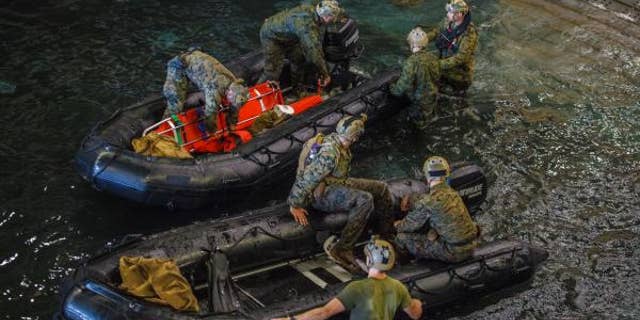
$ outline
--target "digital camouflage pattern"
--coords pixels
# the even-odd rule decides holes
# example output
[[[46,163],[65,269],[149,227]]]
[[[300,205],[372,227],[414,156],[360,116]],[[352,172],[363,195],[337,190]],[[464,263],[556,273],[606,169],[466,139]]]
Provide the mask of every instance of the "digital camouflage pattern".
[[[437,63],[438,59],[435,55],[424,50],[421,50],[411,55],[404,63],[401,74],[397,82],[390,87],[391,93],[396,96],[406,95],[411,102],[409,110],[410,115],[415,125],[419,128],[425,128],[433,113],[436,103],[436,95],[438,91],[438,86],[437,82],[440,77],[440,69]]]
[[[474,248],[478,246],[478,229],[471,217],[462,199],[455,190],[445,183],[441,183],[432,187],[429,194],[420,195],[412,205],[411,209],[407,215],[396,227],[398,233],[396,241],[403,248],[407,250],[416,257],[428,259],[435,259],[447,262],[458,262],[467,258],[471,255]],[[433,241],[428,239],[427,232],[430,230],[436,231],[438,238]]]
[[[218,112],[221,108],[222,100],[229,85],[236,80],[235,75],[220,63],[216,58],[197,50],[192,52],[182,54],[175,57],[167,63],[167,76],[163,89],[163,93],[167,101],[167,109],[172,115],[183,111],[184,103],[190,81],[204,94],[205,106],[204,116],[210,117]],[[231,118],[237,118],[237,114],[233,114]]]
[[[276,108],[267,111],[260,114],[252,124],[248,130],[253,136],[255,136],[265,131],[265,130],[273,128],[286,120],[289,116],[277,112]]]
[[[443,85],[447,85],[457,92],[464,92],[472,83],[475,61],[474,55],[478,45],[478,33],[473,23],[469,23],[465,32],[460,35],[454,42],[454,46],[440,51],[440,57],[423,50],[413,54],[404,62],[400,77],[396,83],[391,86],[391,93],[397,96],[406,95],[411,102],[410,116],[418,128],[425,128],[434,111],[437,101],[437,94]],[[440,27],[425,30],[430,41],[434,39],[450,25],[446,20]]]
[[[374,207],[373,196],[368,192],[339,185],[334,185],[328,184],[325,189],[322,197],[313,200],[311,204],[312,209],[330,213],[337,212],[347,212],[347,222],[343,228],[340,236],[340,240],[336,244],[336,249],[352,249],[367,225]]]
[[[340,243],[346,246],[352,245],[367,227],[370,216],[373,210],[372,227],[382,235],[388,236],[393,233],[392,224],[392,196],[386,183],[381,181],[348,177],[352,156],[350,150],[342,145],[336,133],[333,133],[323,138],[318,152],[310,162],[306,159],[309,153],[301,153],[296,180],[291,190],[287,201],[290,206],[305,208],[313,208],[320,211],[327,212],[348,211],[348,221],[342,232]],[[321,184],[325,185],[324,191],[318,199],[314,198],[313,193]],[[306,144],[315,143],[317,138],[315,137],[309,140]],[[309,149],[308,145],[302,149]]]
[[[465,90],[471,85],[475,66],[475,52],[478,46],[478,33],[474,24],[469,21],[466,31],[463,33],[454,41],[455,45],[446,50],[440,50],[440,56],[438,61],[438,65],[441,72],[442,77],[441,81],[452,86],[456,90]],[[430,40],[436,39],[437,36],[449,27],[449,23],[446,19],[442,22],[440,27],[433,28],[429,30],[425,30]]]
[[[291,206],[304,208],[309,207],[312,199],[312,194],[316,187],[328,177],[334,182],[346,179],[349,173],[352,155],[349,149],[343,146],[335,132],[324,137],[320,147],[319,152],[309,164],[303,165],[306,160],[301,158],[307,156],[301,153],[301,157],[297,171],[297,176],[288,198],[288,202]],[[315,143],[315,139],[312,139],[306,143]]]
[[[284,61],[287,56],[292,60],[292,68],[298,69],[305,60],[316,66],[321,76],[328,76],[329,72],[324,57],[322,42],[320,38],[320,21],[313,5],[301,5],[296,7],[283,11],[265,20],[260,30],[260,39],[265,58],[264,74],[261,80],[278,80],[282,71]],[[300,71],[292,70],[292,80],[300,80]]]
[[[394,216],[393,215],[393,199],[387,183],[383,181],[370,179],[356,178],[350,177],[346,179],[325,179],[326,183],[330,185],[341,185],[353,190],[359,190],[364,191],[372,195],[374,203],[374,209],[372,215],[372,219],[369,220],[369,226],[373,231],[384,239],[392,239],[395,231],[393,227]]]

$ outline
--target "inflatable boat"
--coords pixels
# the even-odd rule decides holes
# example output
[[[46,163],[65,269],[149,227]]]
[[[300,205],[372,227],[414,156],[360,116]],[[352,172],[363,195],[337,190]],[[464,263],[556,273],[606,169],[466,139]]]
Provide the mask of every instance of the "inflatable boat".
[[[227,218],[198,223],[145,237],[135,236],[129,237],[113,248],[88,260],[71,275],[61,289],[62,304],[58,319],[263,319],[297,313],[326,303],[349,282],[359,277],[331,262],[323,252],[321,245],[331,234],[339,233],[346,220],[345,213],[310,213],[310,227],[301,227],[291,217],[286,203]],[[427,308],[447,305],[465,297],[474,298],[480,295],[527,282],[532,276],[537,266],[547,258],[547,251],[519,241],[499,241],[485,244],[476,249],[470,260],[455,264],[448,264],[432,261],[412,261],[397,265],[389,274],[407,285],[413,296],[421,299]],[[188,281],[200,306],[200,312],[182,312],[137,298],[119,289],[121,278],[118,267],[118,259],[123,256],[140,256],[172,259]],[[486,195],[486,183],[478,168],[472,165],[458,166],[449,184],[461,193],[466,204],[476,210]],[[426,185],[419,180],[403,179],[389,182],[396,206],[404,195],[427,191]],[[212,274],[228,274],[230,285],[221,287]],[[210,270],[215,264],[227,266],[227,270]]]
[[[359,53],[357,27],[353,19],[348,21],[325,36],[325,57],[331,62],[333,85],[340,88],[341,93],[327,96],[322,102],[297,101],[303,105],[295,110],[300,113],[277,126],[253,138],[225,153],[196,154],[193,159],[176,159],[141,155],[132,151],[131,144],[132,139],[139,137],[148,129],[154,127],[160,119],[166,106],[164,98],[158,96],[116,111],[111,117],[97,124],[83,140],[74,160],[76,171],[97,189],[146,205],[163,206],[172,209],[189,209],[203,206],[226,192],[255,191],[266,188],[293,175],[295,164],[303,143],[318,133],[330,133],[343,115],[367,114],[372,125],[387,112],[396,112],[402,106],[388,95],[387,85],[398,77],[398,71],[383,72],[367,79],[350,71],[349,64],[350,58]],[[263,59],[259,52],[248,54],[226,64],[229,69],[249,83],[254,83],[262,71]],[[251,89],[254,104],[264,103],[261,92],[255,95]],[[281,87],[286,88],[287,80],[286,75],[281,81]],[[247,114],[248,119],[256,115]],[[199,103],[196,98],[191,103]]]

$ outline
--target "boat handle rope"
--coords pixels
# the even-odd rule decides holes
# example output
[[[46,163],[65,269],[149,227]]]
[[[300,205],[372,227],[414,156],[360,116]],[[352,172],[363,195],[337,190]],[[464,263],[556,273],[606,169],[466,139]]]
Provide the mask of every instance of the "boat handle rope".
[[[263,153],[267,155],[267,160],[263,162],[259,160],[254,152],[246,158],[264,168],[270,168],[275,161],[273,156],[285,154],[288,152],[277,152],[270,149],[268,145],[260,149]],[[331,128],[335,125],[325,125],[319,124],[315,121],[312,123],[310,123],[313,130],[312,136],[314,136],[319,132],[319,128]],[[293,146],[294,141],[304,145],[304,142],[294,136],[294,133],[293,133],[285,136],[290,142],[290,146]],[[334,111],[334,112],[339,114],[343,117],[348,115],[349,116],[353,116],[355,115],[341,108]]]
[[[521,248],[517,247],[511,250],[510,265],[504,268],[495,268],[488,265],[486,261],[486,257],[483,257],[472,263],[480,263],[480,269],[477,273],[478,275],[482,274],[486,270],[494,272],[500,272],[505,271],[509,269],[513,271],[518,271],[515,267],[515,257],[516,251],[521,250]],[[446,271],[449,275],[449,279],[446,285],[450,285],[454,279],[458,278],[459,279],[466,283],[472,282],[478,279],[474,279],[462,276],[457,272],[455,267],[451,267]],[[421,293],[427,295],[440,295],[443,294],[436,291],[428,291],[423,289],[417,285],[417,277],[411,277],[407,282],[408,287]],[[432,273],[435,274],[437,271]]]
[[[259,232],[267,236],[282,242],[293,242],[297,243],[300,240],[304,239],[304,237],[298,237],[289,239],[283,238],[270,232],[266,230],[260,226],[255,226],[248,230],[237,240],[230,246],[224,249],[225,250],[220,249],[221,252],[226,254],[229,251],[233,249],[245,239],[250,235],[255,237]]]
[[[369,107],[374,105],[373,99],[368,96],[376,91],[380,90],[384,91],[383,87],[387,85],[386,82],[385,84],[366,90],[362,96],[355,98],[345,102],[345,106],[350,105],[352,102],[360,100],[365,104],[365,112],[369,111]],[[263,150],[269,156],[266,162],[260,161],[253,153],[245,158],[259,165],[264,168],[268,168],[272,166],[273,160],[269,152],[268,147],[263,147],[258,150]],[[351,113],[344,109],[344,107],[340,107],[328,114],[335,112],[340,114],[343,116],[354,116],[355,114]],[[318,133],[318,127],[333,127],[333,125],[322,125],[318,124],[317,120],[311,123],[314,131],[314,135]],[[304,143],[298,139],[293,137],[293,133],[286,136],[287,138],[292,139],[292,138],[301,143]],[[320,118],[321,120],[324,116]]]
[[[256,320],[258,318],[253,317],[251,314],[246,311],[241,307],[240,308],[234,311],[228,312],[210,312],[199,314],[196,316],[199,318],[208,318],[214,316],[222,316],[226,315],[233,316],[239,314],[247,318],[248,319]]]

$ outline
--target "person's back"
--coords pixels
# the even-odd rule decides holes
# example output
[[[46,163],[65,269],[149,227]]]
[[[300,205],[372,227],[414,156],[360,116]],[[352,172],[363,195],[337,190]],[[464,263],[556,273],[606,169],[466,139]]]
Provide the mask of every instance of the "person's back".
[[[264,81],[268,80],[279,81],[285,59],[291,63],[290,77],[291,85],[296,86],[301,86],[304,79],[301,69],[306,60],[316,67],[322,87],[328,85],[331,80],[330,74],[325,60],[320,33],[320,25],[333,22],[343,12],[335,0],[323,0],[317,6],[309,5],[301,5],[278,13],[266,19],[260,30],[260,40],[265,59],[264,71],[259,81]]]
[[[201,51],[197,50],[181,56],[183,59],[186,65],[185,71],[188,77],[201,91],[205,91],[209,83],[214,82],[220,95],[224,95],[224,91],[229,84],[236,80],[237,80],[234,74],[215,58]]]
[[[419,319],[422,314],[422,302],[416,299],[412,299],[407,288],[400,282],[390,277],[385,273],[393,268],[395,261],[395,250],[389,241],[382,240],[374,236],[369,243],[364,246],[365,261],[362,267],[368,269],[368,278],[351,282],[334,298],[325,305],[308,311],[302,314],[285,318],[273,319],[278,320],[296,319],[301,320],[324,320],[343,312],[350,312],[350,319],[358,319],[389,320],[393,319],[399,306],[412,319]]]
[[[400,306],[402,309],[407,308],[411,302],[411,298],[405,286],[399,281],[388,276],[383,279],[368,278],[351,282],[336,298],[342,302],[346,310],[350,311],[350,319],[390,320],[394,318],[396,311]]]
[[[315,19],[315,8],[311,5],[301,5],[296,7],[282,11],[273,16],[267,18],[261,28],[261,37],[284,42],[289,41],[296,42],[301,40],[300,36],[308,33],[310,29],[315,29],[319,30],[318,23]]]
[[[435,62],[437,58],[431,53],[425,50],[420,50],[407,58],[403,65],[403,72],[398,81],[391,86],[391,90],[392,94],[399,96],[406,92],[412,103],[421,106],[424,111],[429,114],[433,111],[427,107],[434,99],[434,94],[437,90],[436,83],[432,80],[440,77],[440,70],[438,66]]]
[[[424,204],[432,208],[432,214],[429,222],[431,226],[446,243],[454,245],[461,244],[468,242],[472,239],[475,239],[477,234],[477,228],[470,215],[467,208],[462,199],[455,190],[445,183],[433,186],[429,196],[424,200],[428,203]]]
[[[196,86],[204,95],[204,115],[207,119],[203,122],[208,132],[212,133],[217,131],[217,114],[223,103],[232,108],[227,114],[227,122],[230,127],[235,126],[239,109],[248,99],[249,93],[242,80],[236,78],[234,74],[215,58],[197,49],[193,48],[172,58],[167,64],[167,76],[163,88],[163,94],[167,101],[167,107],[163,119],[183,111],[188,89],[190,83]]]
[[[417,258],[434,259],[450,263],[454,263],[467,259],[472,255],[473,251],[479,244],[479,229],[471,217],[462,199],[454,189],[450,187],[446,181],[451,171],[448,162],[440,156],[432,156],[427,159],[423,167],[424,174],[430,187],[429,193],[420,195],[411,203],[409,212],[403,219],[395,223],[397,234],[396,242]]]

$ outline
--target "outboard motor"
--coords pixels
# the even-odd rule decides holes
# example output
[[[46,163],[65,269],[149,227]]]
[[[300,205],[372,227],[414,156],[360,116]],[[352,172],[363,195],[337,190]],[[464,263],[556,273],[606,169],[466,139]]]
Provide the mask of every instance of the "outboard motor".
[[[323,45],[325,58],[329,66],[332,79],[330,86],[334,88],[339,86],[342,90],[346,90],[350,85],[356,86],[358,77],[349,70],[351,60],[359,57],[362,53],[364,49],[363,45],[359,43],[359,30],[355,20],[349,18],[344,21],[331,24],[327,27],[324,38]]]
[[[479,210],[481,205],[485,202],[488,190],[488,184],[482,168],[475,164],[467,162],[452,163],[452,172],[449,178],[449,185],[458,192],[461,197],[468,208],[469,212],[473,213]]]

